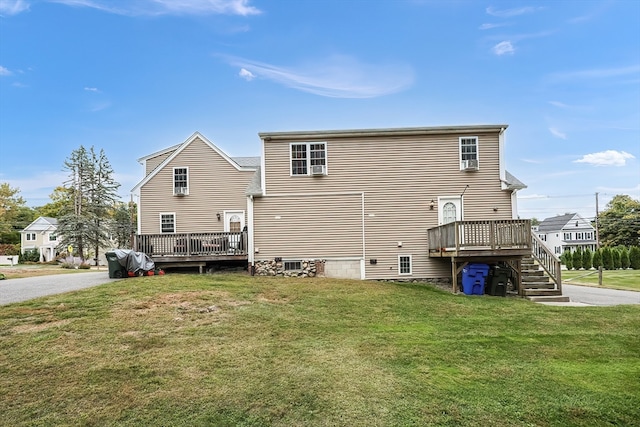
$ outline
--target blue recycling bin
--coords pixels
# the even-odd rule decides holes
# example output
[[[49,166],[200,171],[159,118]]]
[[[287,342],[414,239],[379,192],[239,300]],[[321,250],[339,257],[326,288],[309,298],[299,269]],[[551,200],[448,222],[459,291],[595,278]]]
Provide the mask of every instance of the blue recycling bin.
[[[484,295],[485,279],[489,272],[489,266],[486,264],[468,264],[462,271],[462,277],[463,293],[467,295]]]

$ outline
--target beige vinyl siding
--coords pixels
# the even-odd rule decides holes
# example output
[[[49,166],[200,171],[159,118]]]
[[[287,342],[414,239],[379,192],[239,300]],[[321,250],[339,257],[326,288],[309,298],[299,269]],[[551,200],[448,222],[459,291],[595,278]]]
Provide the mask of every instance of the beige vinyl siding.
[[[316,259],[343,257],[362,258],[362,194],[347,194],[345,195],[320,195],[306,196],[266,197],[255,199],[254,210],[255,247],[260,251],[254,255],[256,260],[272,259],[276,257]]]
[[[145,163],[145,176],[152,172],[152,171],[164,161],[172,154],[173,154],[173,151],[170,151],[146,160]]]
[[[175,212],[176,233],[197,232],[224,232],[224,220],[217,220],[216,213],[230,210],[243,211],[247,210],[245,191],[254,171],[239,171],[204,142],[198,138],[187,146],[140,189],[141,233],[146,234],[160,233],[160,212]],[[189,196],[173,196],[173,167],[188,167]]]
[[[442,260],[429,259],[427,248],[427,229],[438,225],[438,210],[437,201],[439,196],[460,196],[467,186],[463,207],[465,220],[496,219],[511,219],[511,192],[501,190],[499,163],[499,141],[497,132],[484,133],[354,138],[324,138],[319,141],[327,142],[327,176],[290,176],[289,155],[290,141],[279,141],[274,138],[264,142],[266,194],[365,192],[366,278],[409,277],[450,277],[450,264]],[[472,172],[460,171],[459,136],[477,136],[480,170]],[[398,254],[412,256],[413,276],[397,276]],[[432,198],[437,203],[433,210],[428,209]],[[370,265],[370,259],[376,259],[378,264]],[[300,142],[312,142],[307,138]],[[323,209],[333,209],[332,205]]]

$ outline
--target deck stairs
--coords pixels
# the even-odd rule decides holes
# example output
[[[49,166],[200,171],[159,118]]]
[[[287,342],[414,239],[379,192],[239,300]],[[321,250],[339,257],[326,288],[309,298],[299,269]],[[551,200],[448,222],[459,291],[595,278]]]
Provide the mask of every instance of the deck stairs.
[[[562,295],[562,291],[556,288],[556,286],[549,276],[539,264],[530,256],[523,258],[521,266],[522,270],[522,294],[525,298],[535,302],[570,302],[570,297]]]

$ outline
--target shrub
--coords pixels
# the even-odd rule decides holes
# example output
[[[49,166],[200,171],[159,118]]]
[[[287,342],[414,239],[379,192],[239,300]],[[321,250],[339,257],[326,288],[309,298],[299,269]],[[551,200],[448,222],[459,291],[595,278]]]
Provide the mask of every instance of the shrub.
[[[0,255],[8,255],[6,256],[19,255],[20,253],[20,245],[18,244],[0,244]]]
[[[21,262],[25,263],[30,262],[39,262],[40,260],[40,254],[37,248],[33,248],[35,249],[30,249],[25,251],[22,255],[21,258]]]
[[[79,269],[89,269],[91,268],[89,264],[85,263],[83,263],[78,266]]]
[[[613,268],[613,262],[611,250],[609,247],[606,247],[602,248],[602,265],[604,269],[608,270],[612,270]]]
[[[620,253],[619,249],[615,248],[611,248],[612,257],[613,269],[620,269],[621,267],[621,260]]]
[[[572,255],[572,260],[574,269],[579,270],[582,266],[582,253],[580,248],[576,248]]]
[[[582,256],[582,267],[586,270],[591,269],[592,265],[592,254],[591,249],[587,248],[583,251]]]
[[[561,256],[561,262],[564,263],[567,269],[570,270],[573,268],[572,255],[570,251],[565,251]]]
[[[597,249],[593,254],[592,260],[592,264],[594,268],[598,269],[598,268],[602,267],[602,251],[601,249]]]
[[[629,256],[630,266],[631,268],[636,270],[640,269],[640,247],[636,246],[632,246],[629,251]]]
[[[628,269],[630,265],[629,252],[629,250],[625,247],[621,247],[620,250],[620,264],[622,269]]]

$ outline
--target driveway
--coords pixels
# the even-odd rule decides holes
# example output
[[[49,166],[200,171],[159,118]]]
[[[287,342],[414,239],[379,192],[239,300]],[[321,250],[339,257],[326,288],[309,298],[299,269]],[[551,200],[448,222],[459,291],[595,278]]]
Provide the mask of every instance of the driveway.
[[[44,296],[68,292],[95,286],[120,279],[109,279],[107,270],[106,271],[71,274],[62,274],[25,278],[0,280],[0,305],[4,305],[16,302],[24,301]]]
[[[584,286],[580,286],[563,284],[562,289],[563,295],[569,296],[572,302],[590,305],[605,306],[627,304],[640,304],[640,292],[610,289]]]

